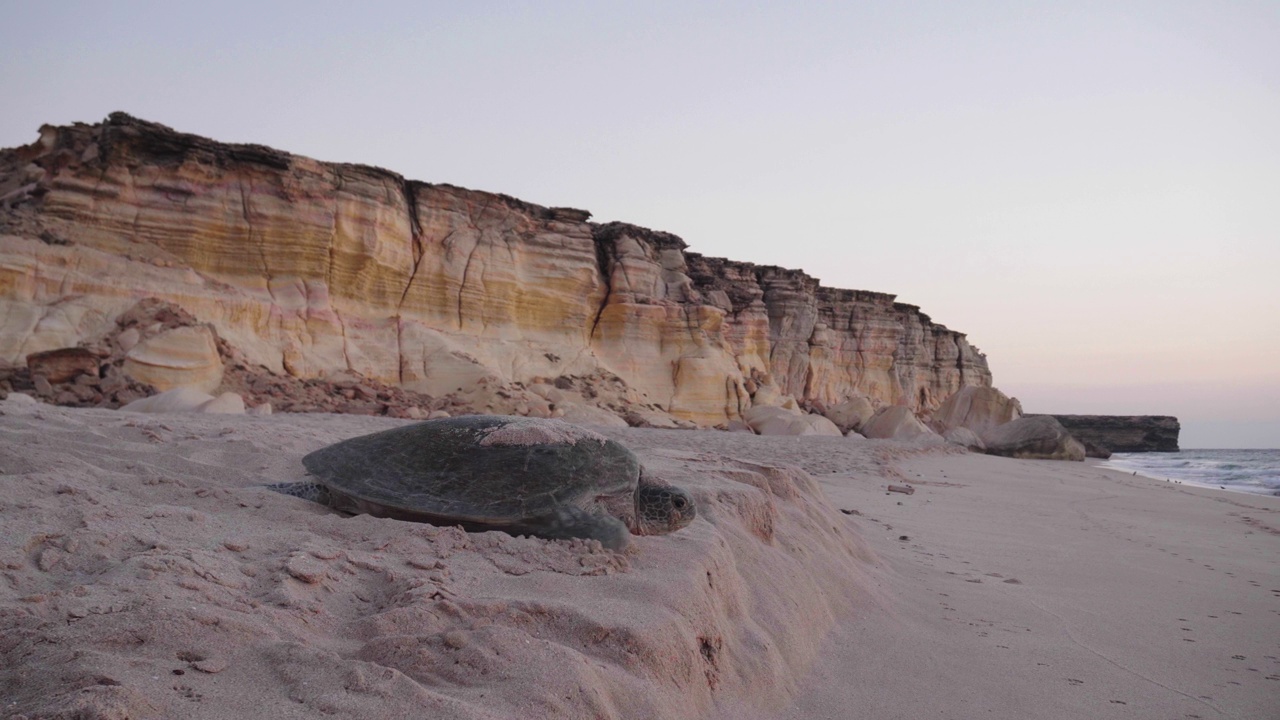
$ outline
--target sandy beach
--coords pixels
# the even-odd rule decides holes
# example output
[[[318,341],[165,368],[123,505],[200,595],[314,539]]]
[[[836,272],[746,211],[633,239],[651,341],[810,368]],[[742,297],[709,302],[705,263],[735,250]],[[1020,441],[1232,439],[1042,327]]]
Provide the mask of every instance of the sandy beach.
[[[0,410],[0,718],[434,717],[439,718],[1265,718],[1280,715],[1280,499],[1191,488],[1078,463],[1012,460],[888,442],[829,437],[765,437],[712,431],[600,430],[634,449],[651,472],[692,491],[699,504],[699,520],[672,535],[639,538],[622,554],[585,541],[546,541],[336,513],[257,486],[304,478],[301,456],[330,442],[404,423],[393,419],[319,414],[266,416],[154,415],[54,407],[12,396]],[[910,483],[915,494],[886,493],[886,485]]]

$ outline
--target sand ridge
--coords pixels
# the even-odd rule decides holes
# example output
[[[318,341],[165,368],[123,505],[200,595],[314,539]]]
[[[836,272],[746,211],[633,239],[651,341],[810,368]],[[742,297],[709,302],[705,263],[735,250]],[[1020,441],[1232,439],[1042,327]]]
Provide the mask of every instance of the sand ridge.
[[[554,542],[359,516],[352,518],[256,486],[303,478],[300,456],[335,440],[403,423],[392,419],[343,416],[143,416],[112,411],[59,408],[11,400],[1,404],[0,555],[5,581],[0,593],[0,717],[313,717],[319,714],[343,717],[706,717],[727,697],[777,705],[800,682],[827,630],[849,609],[867,555],[860,541],[803,471],[670,451],[642,457],[660,476],[679,476],[704,511],[692,526],[669,536],[636,539],[634,550],[618,555],[590,541]]]

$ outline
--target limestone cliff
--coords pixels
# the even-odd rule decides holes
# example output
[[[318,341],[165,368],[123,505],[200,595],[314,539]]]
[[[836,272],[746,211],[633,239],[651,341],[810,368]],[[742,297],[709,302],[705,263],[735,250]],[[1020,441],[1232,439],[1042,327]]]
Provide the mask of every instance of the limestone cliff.
[[[619,223],[591,224],[587,211],[537,206],[502,195],[410,180],[377,167],[321,162],[260,146],[219,143],[117,113],[98,125],[44,126],[34,144],[0,152],[0,360],[18,365],[30,353],[70,346],[101,333],[142,297],[157,297],[188,310],[256,363],[303,379],[347,371],[428,394],[444,394],[482,382],[535,382],[563,376],[617,375],[629,387],[630,400],[706,425],[739,418],[763,386],[811,405],[833,404],[858,395],[927,412],[961,386],[991,384],[987,361],[964,338],[888,294],[825,288],[803,272],[700,256],[676,236]]]

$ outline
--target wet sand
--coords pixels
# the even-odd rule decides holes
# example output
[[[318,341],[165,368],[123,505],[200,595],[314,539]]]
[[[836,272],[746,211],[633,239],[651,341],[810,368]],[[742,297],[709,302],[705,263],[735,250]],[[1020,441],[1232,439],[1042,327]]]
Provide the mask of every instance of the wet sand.
[[[866,607],[827,637],[813,676],[785,712],[758,715],[773,718],[924,718],[1280,718],[1280,499],[1184,486],[1075,463],[975,457],[922,457],[898,465],[919,490],[912,497],[888,496],[853,477],[821,477],[823,489],[836,505],[860,508],[862,535],[880,559],[876,579],[885,601]]]

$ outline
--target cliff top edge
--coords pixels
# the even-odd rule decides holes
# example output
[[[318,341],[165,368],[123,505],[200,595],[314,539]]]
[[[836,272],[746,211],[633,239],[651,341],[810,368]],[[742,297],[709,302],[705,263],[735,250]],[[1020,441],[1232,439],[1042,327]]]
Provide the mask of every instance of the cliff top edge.
[[[824,285],[803,270],[709,256],[686,250],[690,246],[679,235],[624,222],[592,223],[590,211],[568,207],[548,207],[500,193],[472,189],[450,184],[407,179],[402,174],[378,166],[318,160],[255,143],[230,143],[176,130],[168,125],[140,118],[123,111],[115,111],[98,123],[75,122],[69,125],[41,125],[39,139],[27,146],[0,149],[0,155],[27,159],[41,155],[60,146],[96,142],[102,149],[102,162],[109,162],[117,150],[130,152],[158,165],[177,165],[194,158],[223,167],[233,167],[240,164],[263,166],[278,172],[294,171],[299,163],[314,163],[337,174],[359,174],[388,180],[402,187],[407,198],[419,188],[453,190],[482,195],[498,200],[513,209],[549,220],[587,224],[596,239],[613,239],[625,235],[647,242],[659,250],[678,249],[690,259],[752,275],[761,281],[771,277],[785,276],[812,287],[817,297],[824,302],[848,302],[890,305],[897,312],[916,315],[921,323],[935,331],[965,338],[965,334],[935,322],[915,305],[897,302],[895,294],[868,290],[836,288]]]

